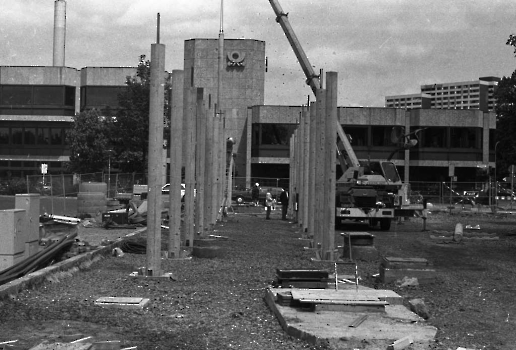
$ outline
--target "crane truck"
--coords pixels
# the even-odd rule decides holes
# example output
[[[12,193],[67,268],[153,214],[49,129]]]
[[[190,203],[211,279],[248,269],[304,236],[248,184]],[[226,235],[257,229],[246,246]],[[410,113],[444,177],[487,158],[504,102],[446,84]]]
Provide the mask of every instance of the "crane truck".
[[[353,150],[349,137],[345,134],[341,125],[337,122],[337,154],[343,176],[336,180],[336,195],[335,220],[336,226],[341,224],[344,220],[367,221],[372,228],[379,225],[381,230],[389,230],[393,219],[397,217],[414,215],[416,208],[409,206],[408,193],[408,186],[402,182],[396,167],[394,163],[388,160],[382,161],[360,161]],[[307,57],[288,20],[288,15],[283,10],[277,0],[269,0],[276,16],[276,20],[282,28],[298,60],[305,75],[307,83],[315,94],[320,87],[320,77],[316,75]],[[414,140],[408,145],[415,145]]]

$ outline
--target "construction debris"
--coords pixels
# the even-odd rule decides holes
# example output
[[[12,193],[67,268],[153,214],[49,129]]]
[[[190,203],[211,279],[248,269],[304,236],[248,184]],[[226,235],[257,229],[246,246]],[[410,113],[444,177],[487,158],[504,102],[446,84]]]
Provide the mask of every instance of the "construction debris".
[[[412,344],[413,342],[413,340],[411,336],[408,336],[404,337],[395,341],[395,342],[388,346],[387,350],[398,350],[403,349]]]

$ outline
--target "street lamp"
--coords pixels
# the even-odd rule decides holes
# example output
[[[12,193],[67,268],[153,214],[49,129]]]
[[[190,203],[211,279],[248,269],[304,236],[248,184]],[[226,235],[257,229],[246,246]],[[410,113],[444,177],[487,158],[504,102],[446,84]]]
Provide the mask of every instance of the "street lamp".
[[[109,149],[106,151],[108,155],[108,176],[107,193],[107,197],[110,198],[109,196],[110,194],[110,160],[112,153],[114,153],[115,152],[111,149]]]

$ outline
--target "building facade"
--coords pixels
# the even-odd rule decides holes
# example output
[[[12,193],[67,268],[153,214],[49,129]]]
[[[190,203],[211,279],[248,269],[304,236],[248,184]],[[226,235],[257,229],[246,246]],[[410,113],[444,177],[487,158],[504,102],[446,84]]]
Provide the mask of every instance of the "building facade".
[[[345,133],[350,136],[352,146],[359,160],[384,160],[390,157],[397,166],[404,181],[419,181],[438,182],[450,180],[450,174],[457,177],[456,181],[469,182],[477,181],[477,169],[487,166],[494,167],[494,155],[496,120],[496,113],[477,110],[433,109],[419,109],[338,107],[338,117]],[[272,174],[288,174],[289,160],[289,140],[300,120],[301,107],[275,106],[254,106],[249,109],[248,129],[248,154],[247,161],[249,177],[246,182],[251,183],[253,177],[276,177]],[[417,134],[418,143],[414,148],[397,151],[399,145],[393,142],[393,130],[404,128],[406,133],[422,129]]]
[[[134,75],[137,70],[133,67],[86,67],[80,70],[68,67],[43,66],[0,66],[0,177],[41,174],[41,164],[47,164],[49,173],[62,173],[65,169],[65,164],[69,159],[69,149],[66,142],[66,133],[71,128],[74,116],[84,110],[93,109],[116,108],[118,104],[117,97],[120,90],[125,88],[126,77]]]
[[[86,67],[79,70],[68,67],[22,67],[2,66],[0,70],[0,177],[41,174],[41,164],[48,164],[48,172],[52,174],[62,173],[69,158],[69,151],[66,141],[67,130],[71,128],[74,115],[88,109],[118,108],[118,92],[124,89],[127,77],[136,75],[136,67]],[[236,176],[248,178],[289,178],[289,141],[299,122],[302,106],[276,106],[264,105],[265,45],[263,41],[244,39],[224,41],[224,62],[221,95],[218,100],[218,39],[192,39],[185,41],[184,91],[193,87],[202,87],[208,104],[214,104],[219,100],[226,120],[226,135],[235,139]],[[359,159],[387,159],[396,148],[391,139],[392,129],[401,127],[410,131],[421,129],[418,145],[412,149],[395,153],[393,159],[406,181],[446,181],[452,169],[459,181],[475,181],[476,168],[482,165],[494,166],[494,138],[496,126],[495,114],[481,109],[428,108],[430,91],[412,96],[412,107],[388,108],[364,108],[338,107],[339,119],[346,133],[352,137],[352,145]],[[495,90],[494,79],[483,91]],[[470,86],[471,95],[477,90]]]
[[[501,78],[488,76],[490,77],[480,77],[479,80],[473,81],[456,82],[421,85],[421,94],[385,96],[385,107],[392,108],[422,108],[445,109],[478,109],[484,111],[494,111],[496,102],[494,94]]]

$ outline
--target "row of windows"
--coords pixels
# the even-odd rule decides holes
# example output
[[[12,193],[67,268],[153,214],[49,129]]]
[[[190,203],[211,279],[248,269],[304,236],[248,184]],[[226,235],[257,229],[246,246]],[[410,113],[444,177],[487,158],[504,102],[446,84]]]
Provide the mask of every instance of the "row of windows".
[[[26,85],[0,85],[0,115],[48,115],[71,116],[75,115],[75,87],[69,86]]]
[[[69,86],[56,86],[34,85],[2,85],[0,88],[0,105],[7,106],[31,106],[35,105],[44,106],[75,106],[75,87]]]
[[[127,88],[123,86],[85,86],[81,88],[81,110],[87,109],[94,108],[102,109],[108,107],[114,109],[118,108],[119,104],[119,94],[125,92]]]
[[[24,85],[0,85],[0,115],[46,115],[69,116],[75,115],[75,97],[76,88],[71,86]],[[103,109],[109,107],[114,109],[118,108],[118,98],[120,93],[126,91],[126,86],[85,86],[81,88],[81,110],[95,108]]]
[[[481,149],[482,143],[482,133],[480,128],[440,127],[430,127],[418,133],[419,142],[417,147],[450,148],[468,148]],[[376,146],[391,147],[395,145],[392,141],[392,132],[393,126],[343,126],[345,133],[349,135],[351,140],[351,145],[362,146]],[[253,146],[268,145],[282,145],[288,148],[290,137],[295,129],[295,125],[289,124],[253,124],[253,135],[252,140]]]
[[[444,86],[436,84],[437,85],[430,86],[426,86],[422,87],[422,90],[428,91],[439,90],[460,90],[477,89],[479,88],[479,84],[474,84],[456,85]]]
[[[41,170],[41,166],[42,162],[36,161],[14,161],[0,160],[0,168],[13,168],[36,169],[39,171]],[[62,162],[43,162],[48,165],[48,169],[52,168],[55,169],[61,169],[62,167]]]
[[[60,146],[65,145],[65,134],[67,129],[54,127],[0,127],[0,145],[51,145]]]
[[[430,127],[418,133],[418,144],[416,147],[448,148],[468,148],[481,149],[482,143],[482,136],[481,129],[477,128],[457,128],[435,127]],[[352,145],[361,146],[387,146],[391,147],[394,145],[391,139],[392,126],[387,127],[363,126],[364,127],[350,126],[344,126],[344,130],[351,138]]]

